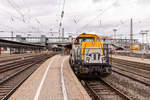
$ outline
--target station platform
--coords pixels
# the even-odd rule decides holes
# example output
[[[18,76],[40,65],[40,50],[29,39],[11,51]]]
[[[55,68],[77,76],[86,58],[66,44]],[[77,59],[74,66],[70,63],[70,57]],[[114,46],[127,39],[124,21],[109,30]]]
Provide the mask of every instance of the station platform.
[[[59,54],[60,55],[55,55],[55,56],[49,59],[44,63],[28,78],[17,90],[8,100],[91,100],[90,96],[88,94],[76,77],[73,72],[69,64],[69,56],[63,56]]]
[[[116,55],[112,55],[112,58],[123,59],[124,60],[136,62],[141,63],[150,64],[150,59],[139,58],[135,57],[124,56]]]

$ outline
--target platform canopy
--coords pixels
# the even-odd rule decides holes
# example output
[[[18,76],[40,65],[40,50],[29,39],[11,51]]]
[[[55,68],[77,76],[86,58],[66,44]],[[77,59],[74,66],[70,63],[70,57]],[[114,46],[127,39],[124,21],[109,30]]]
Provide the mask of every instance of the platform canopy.
[[[44,45],[40,45],[27,43],[19,42],[7,40],[0,39],[0,47],[4,47],[17,48],[26,48],[31,49],[29,48],[34,49],[41,49],[45,47]]]

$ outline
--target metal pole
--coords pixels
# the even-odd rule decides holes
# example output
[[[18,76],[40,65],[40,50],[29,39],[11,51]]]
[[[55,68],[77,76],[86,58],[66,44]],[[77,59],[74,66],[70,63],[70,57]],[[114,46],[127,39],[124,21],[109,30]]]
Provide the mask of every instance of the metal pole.
[[[64,28],[62,28],[62,36],[64,39]]]
[[[1,45],[0,47],[0,56],[1,54]]]
[[[131,23],[130,28],[130,46],[132,49],[133,41],[133,22],[131,17],[131,21],[130,25]],[[132,50],[131,49],[131,51],[132,51]]]
[[[114,31],[114,39],[116,39],[116,31]]]
[[[113,41],[114,40],[113,42],[115,43],[116,37],[116,33],[117,29],[113,29],[114,33]]]
[[[11,33],[12,41],[13,39],[13,30]]]
[[[62,42],[64,38],[64,28],[62,28]]]
[[[12,53],[12,48],[10,46],[10,56]]]
[[[147,47],[146,49],[146,53],[148,53],[149,46],[148,37],[148,32],[146,35],[146,40],[147,44],[146,48]]]
[[[142,34],[142,50],[144,50],[144,34]]]
[[[143,58],[143,51],[144,47],[143,49],[144,44],[143,46],[144,38],[144,34],[142,34],[142,60]]]

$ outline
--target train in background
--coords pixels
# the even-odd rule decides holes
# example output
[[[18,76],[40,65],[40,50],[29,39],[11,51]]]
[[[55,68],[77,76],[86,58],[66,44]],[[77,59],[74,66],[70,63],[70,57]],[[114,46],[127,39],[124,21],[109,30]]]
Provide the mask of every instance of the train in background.
[[[136,44],[130,46],[130,50],[139,51],[140,49],[140,45]]]
[[[111,66],[112,66],[110,58],[109,51],[110,51],[107,44],[103,44],[103,43],[99,36],[98,36],[94,34],[88,34],[85,33],[81,34],[77,37],[75,39],[72,46],[72,50],[71,52],[69,61],[72,68],[77,76],[81,77],[96,76],[107,76],[111,74],[112,73],[112,69]]]

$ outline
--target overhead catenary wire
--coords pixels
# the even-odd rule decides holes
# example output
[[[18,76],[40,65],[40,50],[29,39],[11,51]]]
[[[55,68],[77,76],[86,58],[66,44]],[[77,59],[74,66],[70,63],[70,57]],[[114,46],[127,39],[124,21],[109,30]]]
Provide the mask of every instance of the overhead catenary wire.
[[[7,1],[13,9],[15,9],[16,12],[22,17],[22,21],[25,23],[24,15],[21,11],[20,9],[22,9],[13,2],[12,4],[12,1],[8,0]]]
[[[61,14],[59,26],[59,31],[58,29],[59,33],[59,38],[61,34],[60,34],[62,26],[62,23],[64,15],[65,12],[64,12],[66,0],[64,0],[63,3]]]
[[[12,1],[8,0],[7,1],[14,10],[21,16],[22,20],[22,22],[30,26],[30,25],[29,24],[31,19],[32,19],[38,24],[38,27],[37,28],[33,26],[31,24],[31,27],[34,27],[34,28],[31,29],[36,29],[37,31],[41,33],[39,29],[39,27],[41,24],[41,23],[38,19],[33,17],[34,16],[28,15],[27,17],[27,14],[26,14],[22,11],[20,6],[16,4],[13,0]],[[14,17],[15,19],[18,17],[11,15],[13,14],[9,14],[11,17],[11,21],[14,21]],[[24,0],[21,0],[24,5],[26,6],[28,5],[26,5]],[[30,19],[30,20],[25,19],[25,17]],[[30,10],[30,8],[28,8],[28,13]],[[19,17],[18,18],[19,20]]]
[[[63,4],[63,8],[62,8],[64,11],[65,7],[66,0],[64,0]]]
[[[31,30],[26,30],[26,31],[25,33],[25,29],[24,32],[19,31],[21,32],[18,31],[20,30],[16,31],[18,30],[14,28],[17,26],[13,26],[13,28],[9,28],[10,30],[11,31],[19,33],[24,33],[28,34],[26,33],[34,32],[32,33],[39,32],[39,33],[43,32],[43,31],[39,29],[42,24],[40,20],[38,20],[40,19],[29,14],[30,9],[26,4],[24,0],[19,0],[23,2],[20,4],[17,3],[13,0],[6,0],[6,1],[10,6],[16,13],[17,14],[13,14],[13,12],[10,12],[4,9],[2,9],[9,17],[10,15],[10,20],[7,21],[11,21],[14,25],[18,20],[21,22],[22,22],[32,28]],[[23,5],[27,6],[26,7],[28,10],[28,12],[24,12],[26,11],[22,10],[22,6],[20,6],[22,5]],[[38,24],[37,28],[34,23],[34,25],[30,24],[32,20],[33,23],[33,21]],[[3,31],[7,31],[6,29],[2,29]],[[5,27],[7,27],[3,25],[3,24],[0,26]]]
[[[102,11],[103,12],[98,13],[98,15],[94,17],[94,18],[87,22],[87,24],[86,24],[77,30],[79,30],[83,29],[89,26],[89,24],[90,24],[97,18],[101,16],[112,7],[112,5],[117,1],[115,0],[114,1],[114,2],[110,4],[107,8]]]
[[[3,11],[6,15],[10,16],[11,20],[12,22],[13,21],[17,20],[22,21],[22,19],[20,17],[16,16],[10,12],[6,11],[8,10],[2,9],[0,10],[4,10]],[[12,19],[13,19],[14,20],[12,20]]]
[[[28,21],[25,19],[26,14],[25,16],[24,12],[22,12],[20,6],[16,4],[13,0],[9,1],[11,0],[7,0],[11,7],[16,10],[17,14],[18,12],[19,14],[22,18],[22,20],[24,23]],[[33,18],[30,14],[29,16],[30,18],[29,19]],[[24,0],[21,1],[25,4],[23,5],[26,5],[24,1]],[[34,20],[37,22],[37,20],[35,18]],[[30,9],[29,10],[30,12]]]

